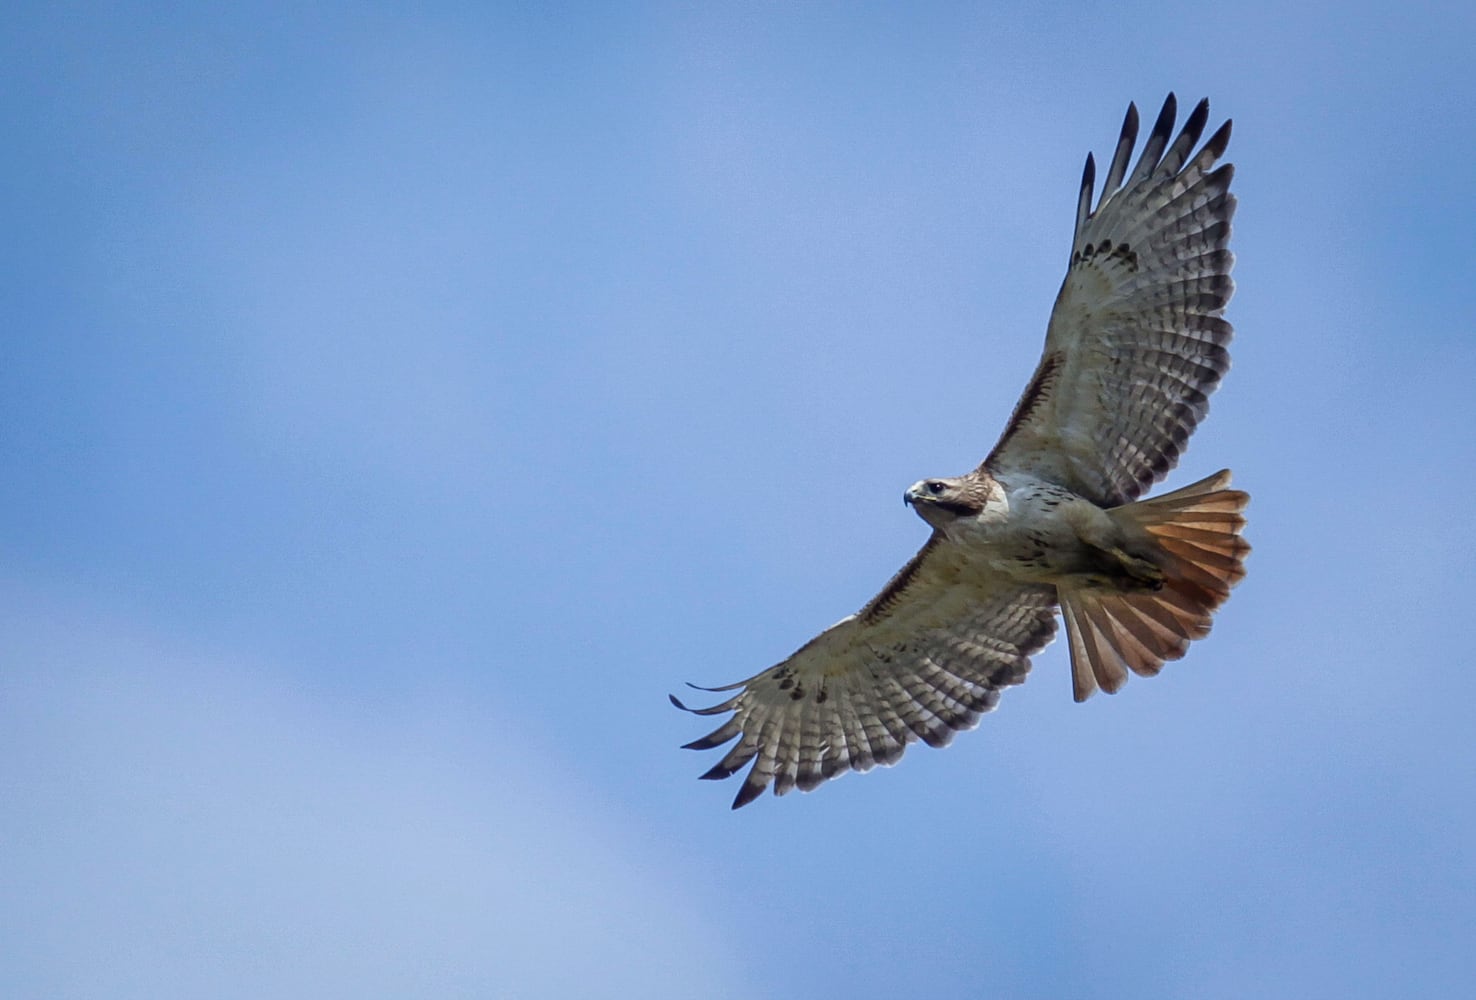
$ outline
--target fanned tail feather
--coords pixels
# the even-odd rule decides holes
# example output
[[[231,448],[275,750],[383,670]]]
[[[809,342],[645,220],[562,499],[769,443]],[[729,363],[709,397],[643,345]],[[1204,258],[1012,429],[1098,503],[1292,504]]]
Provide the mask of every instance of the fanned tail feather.
[[[1224,470],[1206,479],[1161,496],[1115,508],[1111,514],[1132,533],[1143,533],[1155,546],[1154,560],[1165,576],[1160,590],[1122,592],[1087,586],[1060,588],[1060,599],[1070,645],[1075,701],[1083,701],[1098,689],[1114,694],[1126,682],[1129,671],[1147,677],[1158,673],[1165,662],[1183,657],[1192,641],[1209,635],[1214,611],[1228,598],[1231,589],[1245,574],[1243,562],[1251,547],[1239,534],[1246,523],[1242,513],[1250,498],[1245,492],[1229,489],[1230,471]]]

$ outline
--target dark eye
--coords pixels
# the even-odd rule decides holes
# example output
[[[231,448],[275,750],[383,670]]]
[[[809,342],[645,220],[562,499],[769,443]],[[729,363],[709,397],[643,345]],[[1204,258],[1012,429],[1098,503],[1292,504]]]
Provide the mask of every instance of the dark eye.
[[[938,481],[932,481],[927,484],[927,487],[929,493],[936,496],[941,494],[944,490],[944,484]]]

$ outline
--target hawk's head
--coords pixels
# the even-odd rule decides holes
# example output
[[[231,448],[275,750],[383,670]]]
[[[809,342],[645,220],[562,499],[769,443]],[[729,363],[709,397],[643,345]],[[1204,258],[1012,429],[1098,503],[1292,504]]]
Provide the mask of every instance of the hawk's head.
[[[959,477],[921,480],[909,488],[904,495],[904,503],[911,505],[924,520],[935,528],[941,528],[956,518],[974,516],[983,510],[987,497],[987,486],[974,475]]]

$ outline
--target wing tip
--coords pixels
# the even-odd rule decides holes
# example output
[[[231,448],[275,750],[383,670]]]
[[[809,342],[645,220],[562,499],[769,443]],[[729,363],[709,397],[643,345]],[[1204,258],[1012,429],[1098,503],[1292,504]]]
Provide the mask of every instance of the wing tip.
[[[1159,138],[1166,140],[1171,131],[1177,116],[1178,104],[1175,92],[1169,91],[1161,108],[1150,134],[1150,139]]]
[[[1209,156],[1211,161],[1218,160],[1227,150],[1232,131],[1233,119],[1227,118],[1211,136],[1203,148],[1203,152]]]
[[[1198,101],[1184,121],[1175,144],[1175,149],[1182,149],[1186,155],[1182,158],[1187,160],[1187,151],[1194,146],[1202,135],[1209,118],[1209,99],[1205,97]]]
[[[1208,119],[1210,106],[1209,98],[1207,96],[1202,98],[1197,102],[1186,123],[1186,128],[1191,123],[1198,123],[1198,126],[1201,130]]]
[[[1072,241],[1073,251],[1078,238],[1085,227],[1092,214],[1092,202],[1095,183],[1095,162],[1093,154],[1088,152],[1084,164]]]
[[[752,770],[741,786],[729,809],[735,811],[751,803],[758,798],[769,785],[769,780],[765,778],[756,778]]]

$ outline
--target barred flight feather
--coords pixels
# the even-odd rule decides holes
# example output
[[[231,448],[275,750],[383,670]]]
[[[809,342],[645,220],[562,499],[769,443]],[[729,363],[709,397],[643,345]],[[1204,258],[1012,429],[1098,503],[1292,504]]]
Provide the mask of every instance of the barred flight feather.
[[[1070,266],[1053,313],[1041,362],[1057,367],[1052,381],[1021,420],[1013,421],[981,468],[994,472],[1024,471],[1059,483],[1105,507],[1130,502],[1176,465],[1185,441],[1208,412],[1208,399],[1227,370],[1231,327],[1221,316],[1233,291],[1233,256],[1227,247],[1235,201],[1227,189],[1234,173],[1231,164],[1214,167],[1230,140],[1228,122],[1191,158],[1208,119],[1208,102],[1198,104],[1174,140],[1169,142],[1178,105],[1170,94],[1130,177],[1119,187],[1137,130],[1136,110],[1130,108],[1099,200],[1092,211],[1092,170],[1086,171]],[[1120,442],[1104,456],[1096,444],[1104,440]],[[1094,359],[1108,358],[1108,376]]]
[[[709,734],[686,745],[692,749],[711,749],[737,737],[738,741],[702,778],[723,779],[752,764],[733,803],[735,809],[752,801],[769,785],[779,796],[797,787],[807,791],[844,772],[894,764],[913,741],[945,747],[957,732],[975,727],[982,714],[996,707],[1001,689],[1022,682],[1029,670],[1029,656],[1044,646],[1055,633],[1054,592],[1050,586],[1010,586],[1001,592],[975,591],[964,601],[945,566],[928,567],[925,548],[920,566],[909,573],[900,608],[876,620],[853,614],[782,662],[750,680],[736,697],[709,708],[690,708],[673,696],[672,703],[697,715],[731,710],[733,716]]]

